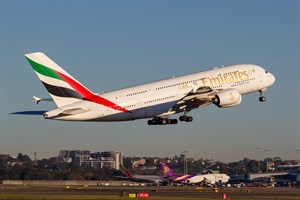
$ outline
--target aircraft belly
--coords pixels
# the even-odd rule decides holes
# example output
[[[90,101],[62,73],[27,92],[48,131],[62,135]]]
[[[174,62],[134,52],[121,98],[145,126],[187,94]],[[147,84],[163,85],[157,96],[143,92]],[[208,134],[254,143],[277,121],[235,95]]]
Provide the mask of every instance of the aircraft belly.
[[[124,112],[114,111],[110,110],[109,112],[107,109],[106,113],[103,113],[97,116],[99,117],[90,121],[129,121],[137,119],[141,119],[146,117],[145,109],[143,108],[139,108],[141,109],[131,110],[128,112]]]
[[[169,112],[170,108],[172,108],[172,105],[173,107],[175,103],[173,102],[169,102],[165,103],[151,106],[145,108],[145,111],[146,117],[150,118],[151,117],[159,116]]]
[[[104,121],[102,122],[109,121],[127,121],[134,120],[134,117],[132,113],[124,112],[120,113],[121,112],[117,113],[113,113],[99,117],[96,118],[89,121]]]

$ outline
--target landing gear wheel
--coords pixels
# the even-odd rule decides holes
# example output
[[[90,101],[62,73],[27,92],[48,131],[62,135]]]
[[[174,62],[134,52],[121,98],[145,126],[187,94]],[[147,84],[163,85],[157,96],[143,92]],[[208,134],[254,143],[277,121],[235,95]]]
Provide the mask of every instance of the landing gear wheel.
[[[167,124],[167,119],[162,118],[160,122],[160,124],[164,125]]]
[[[192,122],[193,120],[194,119],[190,116],[188,117],[187,118],[186,122]]]
[[[262,96],[260,97],[259,98],[260,103],[261,102],[265,102],[266,101],[266,97]]]
[[[193,121],[193,118],[191,116],[187,116],[183,115],[184,116],[180,116],[179,119],[180,121],[191,122]]]
[[[266,97],[264,95],[265,90],[259,90],[260,95],[259,100],[261,102],[265,102],[266,101]]]
[[[266,101],[266,97],[259,97],[259,101],[261,102],[265,102]]]
[[[187,119],[188,118],[184,115],[182,116],[180,116],[179,119],[181,121],[186,121]]]
[[[156,117],[152,119],[147,121],[148,125],[163,125],[172,124],[176,124],[178,123],[177,119],[172,119],[160,117]]]
[[[178,120],[176,119],[171,119],[171,124],[177,124],[178,122]]]

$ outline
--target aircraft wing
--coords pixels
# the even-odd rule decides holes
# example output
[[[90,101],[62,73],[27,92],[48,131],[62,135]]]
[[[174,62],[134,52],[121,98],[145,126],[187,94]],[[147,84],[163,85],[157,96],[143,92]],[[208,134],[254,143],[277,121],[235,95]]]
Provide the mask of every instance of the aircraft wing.
[[[203,107],[209,105],[213,103],[213,99],[217,91],[212,89],[211,87],[205,86],[203,87],[199,87],[201,88],[191,90],[188,94],[177,102],[177,104],[172,107],[173,112],[174,111],[191,110],[196,108]]]

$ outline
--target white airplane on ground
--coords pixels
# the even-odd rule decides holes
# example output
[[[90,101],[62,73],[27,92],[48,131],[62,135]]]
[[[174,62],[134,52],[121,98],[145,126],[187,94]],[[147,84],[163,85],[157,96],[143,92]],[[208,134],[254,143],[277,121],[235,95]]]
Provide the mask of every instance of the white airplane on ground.
[[[39,52],[24,55],[32,66],[37,75],[44,85],[58,108],[43,113],[44,119],[50,119],[72,121],[124,121],[148,118],[153,118],[147,121],[149,125],[177,124],[177,119],[171,119],[170,116],[179,113],[184,113],[179,118],[180,121],[191,122],[193,118],[187,115],[191,110],[213,104],[221,108],[225,108],[235,106],[240,104],[242,100],[242,95],[258,91],[260,95],[259,101],[263,102],[267,99],[263,96],[265,90],[275,82],[275,78],[271,73],[256,65],[250,64],[243,64],[228,66],[172,78],[103,93],[93,93],[44,54]],[[36,103],[49,99],[42,99],[35,97]]]
[[[164,163],[160,163],[163,171],[163,177],[168,179],[173,182],[177,182],[189,185],[201,184],[208,185],[222,185],[228,182],[230,178],[228,175],[224,174],[204,174],[196,175],[180,174],[176,173],[171,169]]]

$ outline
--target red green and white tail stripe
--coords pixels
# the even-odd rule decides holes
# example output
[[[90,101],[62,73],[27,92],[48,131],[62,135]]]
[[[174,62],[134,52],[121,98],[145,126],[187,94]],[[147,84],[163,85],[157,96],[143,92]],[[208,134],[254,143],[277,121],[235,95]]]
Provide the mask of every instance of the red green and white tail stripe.
[[[108,100],[96,95],[89,90],[83,85],[64,70],[53,61],[44,54],[40,52],[35,53],[31,53],[25,55],[27,59],[36,73],[39,78],[40,79],[58,107],[64,106],[73,103],[83,100],[89,101],[109,107],[113,109],[118,110],[124,112],[129,112],[125,109]]]

